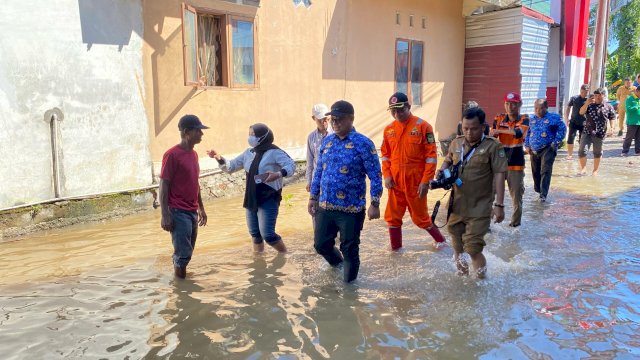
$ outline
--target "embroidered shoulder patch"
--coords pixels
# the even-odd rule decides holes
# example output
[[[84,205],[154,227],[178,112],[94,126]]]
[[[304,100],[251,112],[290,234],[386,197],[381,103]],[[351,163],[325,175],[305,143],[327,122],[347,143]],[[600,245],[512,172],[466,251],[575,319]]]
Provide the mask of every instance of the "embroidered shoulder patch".
[[[435,143],[435,138],[433,133],[427,133],[426,135],[426,139],[428,143]]]
[[[505,153],[504,149],[500,149],[498,152],[498,156],[502,158],[504,158],[506,156]]]

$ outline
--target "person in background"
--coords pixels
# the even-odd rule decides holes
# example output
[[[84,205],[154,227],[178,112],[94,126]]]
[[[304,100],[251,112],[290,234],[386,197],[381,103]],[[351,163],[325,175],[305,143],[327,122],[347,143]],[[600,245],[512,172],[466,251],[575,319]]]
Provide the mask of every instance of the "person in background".
[[[332,267],[343,263],[343,277],[345,282],[352,282],[357,278],[360,265],[359,247],[361,230],[365,219],[366,193],[367,188],[365,176],[369,178],[371,202],[366,214],[370,220],[380,218],[379,204],[382,193],[382,185],[380,164],[375,145],[370,139],[356,131],[353,126],[354,118],[354,108],[348,101],[340,100],[333,104],[329,113],[334,132],[323,140],[317,161],[317,167],[313,177],[308,206],[308,213],[317,218],[314,234],[314,248]],[[338,233],[340,234],[340,253],[335,246],[335,241]]]
[[[499,115],[495,117],[490,135],[495,137],[504,147],[508,162],[508,171],[506,176],[506,180],[512,201],[513,208],[513,212],[509,226],[513,227],[517,227],[521,225],[523,201],[523,196],[525,191],[524,180],[524,172],[525,164],[523,143],[529,127],[529,116],[525,114],[520,114],[522,103],[521,97],[518,93],[510,92],[504,96],[504,105],[505,113]]]
[[[312,117],[317,127],[308,135],[307,142],[307,154],[306,156],[307,160],[306,177],[307,183],[306,188],[307,192],[310,192],[311,184],[316,165],[320,145],[323,139],[329,134],[333,133],[333,129],[329,125],[329,117],[324,114],[329,113],[329,108],[324,104],[320,103],[313,106],[312,111]],[[312,216],[312,224],[315,229],[315,217]]]
[[[548,112],[548,104],[546,99],[539,98],[534,102],[534,110],[535,114],[530,118],[530,127],[527,133],[524,145],[526,150],[530,154],[531,168],[534,184],[534,188],[535,192],[539,193],[539,198],[541,202],[545,202],[548,194],[552,174],[553,166],[557,153],[557,149],[563,141],[566,133],[566,126],[559,114]]]
[[[333,132],[332,128],[329,125],[329,117],[324,114],[329,113],[329,109],[325,104],[319,103],[313,106],[311,119],[316,123],[316,128],[308,135],[307,142],[307,160],[306,177],[307,183],[306,188],[307,192],[310,192],[311,184],[320,146],[322,141],[325,137]]]
[[[388,109],[395,120],[384,128],[381,150],[384,184],[388,193],[388,200],[384,218],[388,225],[391,249],[396,250],[402,247],[402,231],[403,217],[408,208],[412,220],[416,226],[427,231],[433,239],[433,246],[437,247],[439,243],[444,243],[445,239],[437,227],[433,224],[427,208],[427,195],[429,188],[429,181],[434,178],[437,162],[437,153],[436,142],[432,126],[426,121],[415,116],[411,113],[408,98],[404,93],[398,92],[389,97]]]
[[[627,156],[633,140],[635,143],[635,154],[640,156],[640,88],[636,88],[633,94],[627,98],[626,102],[627,114],[626,122],[627,126],[627,133],[623,143],[622,156]]]
[[[252,237],[254,252],[264,252],[264,241],[279,252],[286,252],[286,247],[281,237],[275,230],[282,196],[283,178],[292,176],[295,171],[295,163],[288,154],[273,144],[275,134],[264,124],[258,123],[250,126],[248,141],[250,147],[237,157],[229,161],[224,158],[214,149],[208,151],[209,156],[216,159],[222,170],[228,173],[232,173],[244,169],[246,173],[246,185],[243,206],[246,210],[246,220],[250,236]]]
[[[597,176],[602,154],[602,145],[607,132],[607,123],[615,119],[615,111],[611,105],[605,101],[606,92],[604,88],[598,88],[585,104],[580,108],[580,114],[586,115],[586,121],[583,135],[580,140],[579,154],[580,168],[580,175],[586,174],[586,163],[587,165],[586,151],[587,147],[593,145],[594,165],[592,175]]]
[[[580,114],[580,109],[587,100],[589,88],[589,84],[583,84],[580,88],[579,94],[572,97],[570,99],[565,110],[565,123],[568,128],[567,151],[567,160],[573,160],[574,142],[575,142],[576,134],[579,134],[578,139],[578,144],[583,133],[584,128],[584,124],[586,120],[585,116]]]
[[[626,106],[626,99],[635,92],[636,87],[631,85],[631,81],[628,77],[624,79],[624,84],[618,88],[616,94],[616,98],[618,101],[618,108],[617,106],[618,114],[618,126],[619,130],[617,135],[622,137],[625,124]]]
[[[194,149],[195,144],[200,143],[203,135],[202,129],[208,129],[196,115],[185,115],[180,120],[178,126],[181,137],[181,142],[165,152],[163,156],[160,177],[159,193],[161,210],[161,225],[162,229],[171,233],[174,252],[172,256],[175,276],[184,279],[186,275],[186,269],[191,259],[194,250],[198,232],[198,226],[205,226],[207,222],[207,217],[202,200],[199,183],[199,169],[198,156]]]
[[[462,104],[462,113],[464,113],[467,109],[475,107],[479,107],[479,104],[475,101],[469,101],[467,102]],[[457,136],[461,136],[463,135],[462,128],[462,120],[464,119],[460,118],[462,119],[458,122],[456,134]],[[485,124],[484,134],[489,136],[490,132],[490,128],[491,128],[489,124]]]

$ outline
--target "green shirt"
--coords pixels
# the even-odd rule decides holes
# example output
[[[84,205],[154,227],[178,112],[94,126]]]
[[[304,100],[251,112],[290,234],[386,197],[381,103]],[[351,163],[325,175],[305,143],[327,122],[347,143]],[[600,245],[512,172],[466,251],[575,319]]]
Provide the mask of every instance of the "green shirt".
[[[640,100],[634,93],[626,99],[626,125],[640,125]]]

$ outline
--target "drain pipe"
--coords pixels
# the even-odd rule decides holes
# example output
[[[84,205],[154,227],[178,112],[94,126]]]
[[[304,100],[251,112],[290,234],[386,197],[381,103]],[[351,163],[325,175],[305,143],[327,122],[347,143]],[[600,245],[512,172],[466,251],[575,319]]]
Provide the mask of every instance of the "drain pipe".
[[[58,122],[62,121],[64,117],[62,111],[58,108],[54,108],[45,112],[45,121],[49,123],[51,140],[52,162],[52,168],[54,193],[55,199],[61,198],[61,170],[59,144],[59,127]]]

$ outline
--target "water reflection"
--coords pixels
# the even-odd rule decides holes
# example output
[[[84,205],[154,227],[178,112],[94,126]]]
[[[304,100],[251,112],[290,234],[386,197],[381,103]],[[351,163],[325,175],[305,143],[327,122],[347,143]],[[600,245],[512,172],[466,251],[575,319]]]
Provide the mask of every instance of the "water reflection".
[[[0,244],[0,334],[3,346],[3,359],[47,358],[70,358],[325,359],[408,359],[635,358],[640,357],[640,228],[637,216],[640,211],[639,171],[616,159],[604,159],[600,179],[575,177],[576,163],[558,160],[548,204],[536,203],[528,175],[522,227],[514,230],[503,224],[492,224],[485,251],[489,264],[489,278],[484,282],[455,275],[449,247],[432,252],[424,232],[406,221],[404,250],[398,253],[389,252],[385,221],[365,221],[361,247],[362,266],[358,282],[350,286],[342,283],[340,270],[330,267],[314,252],[310,219],[305,210],[307,195],[303,184],[287,187],[277,229],[290,245],[290,253],[278,256],[269,248],[264,255],[252,255],[239,197],[207,203],[207,212],[214,223],[202,229],[186,281],[175,281],[171,275],[171,242],[159,226],[159,213],[151,212],[104,223],[79,225]],[[443,193],[433,192],[431,203]]]

